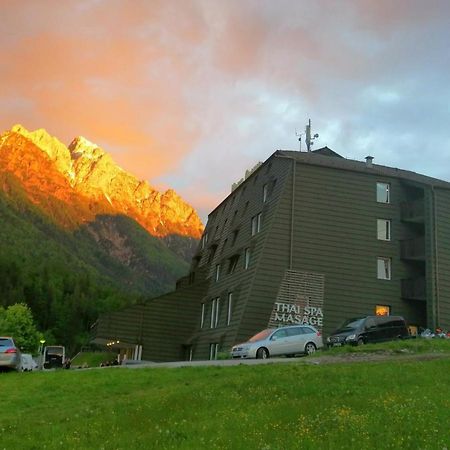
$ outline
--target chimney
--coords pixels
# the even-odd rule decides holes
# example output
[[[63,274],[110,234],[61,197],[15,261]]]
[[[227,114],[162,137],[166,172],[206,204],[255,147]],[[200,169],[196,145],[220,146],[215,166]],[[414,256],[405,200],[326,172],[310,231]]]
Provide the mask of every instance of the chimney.
[[[365,158],[366,162],[366,167],[371,168],[373,167],[372,160],[373,162],[374,157],[370,156],[366,156]]]

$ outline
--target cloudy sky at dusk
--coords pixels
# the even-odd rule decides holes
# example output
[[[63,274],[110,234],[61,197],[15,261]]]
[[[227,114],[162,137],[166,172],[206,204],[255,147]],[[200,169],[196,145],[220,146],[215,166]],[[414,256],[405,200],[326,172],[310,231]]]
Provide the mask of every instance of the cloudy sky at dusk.
[[[67,144],[80,134],[107,150],[122,167],[159,188],[172,187],[199,211],[203,218],[229,191],[230,185],[259,160],[265,160],[275,149],[299,149],[295,130],[302,131],[309,117],[320,136],[314,148],[326,145],[346,157],[361,160],[370,153],[375,163],[399,167],[450,180],[450,2],[446,0],[343,0],[177,0],[36,0],[32,1],[0,0],[0,132],[19,122],[29,129],[44,128]]]

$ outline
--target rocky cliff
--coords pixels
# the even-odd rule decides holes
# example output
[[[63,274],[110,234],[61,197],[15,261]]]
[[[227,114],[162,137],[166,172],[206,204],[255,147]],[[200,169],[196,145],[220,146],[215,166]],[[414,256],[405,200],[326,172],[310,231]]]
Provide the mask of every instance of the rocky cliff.
[[[81,136],[74,139],[68,147],[42,129],[30,132],[20,125],[16,125],[10,130],[0,135],[0,172],[9,173],[22,185],[30,200],[41,208],[60,225],[68,227],[84,224],[95,219],[100,214],[122,214],[135,220],[152,235],[163,238],[175,235],[198,239],[202,232],[203,226],[195,210],[171,189],[163,193],[156,190],[145,181],[139,180],[119,167],[108,153]],[[2,190],[8,192],[8,184],[4,180]]]

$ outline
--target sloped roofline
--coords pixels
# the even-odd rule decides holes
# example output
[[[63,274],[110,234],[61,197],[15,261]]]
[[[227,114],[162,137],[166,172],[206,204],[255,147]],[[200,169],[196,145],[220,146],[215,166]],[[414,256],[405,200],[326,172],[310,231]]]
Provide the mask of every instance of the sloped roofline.
[[[240,185],[234,191],[229,194],[208,214],[208,217],[216,211],[233,193],[238,191],[253,177],[274,158],[290,158],[305,164],[363,173],[369,173],[385,177],[389,177],[426,185],[432,187],[436,187],[450,190],[450,182],[423,175],[412,171],[374,164],[368,167],[365,161],[359,161],[345,158],[327,147],[322,148],[309,152],[304,152],[288,150],[277,150],[271,155]]]
[[[431,187],[437,187],[446,189],[450,189],[450,182],[438,179],[407,170],[374,164],[368,167],[365,161],[360,161],[348,159],[342,157],[326,147],[324,147],[340,157],[323,156],[320,152],[322,148],[314,152],[303,152],[283,150],[278,150],[271,156],[280,157],[287,157],[292,158],[301,163],[350,171],[356,172],[373,174],[386,177],[390,177],[427,185]]]

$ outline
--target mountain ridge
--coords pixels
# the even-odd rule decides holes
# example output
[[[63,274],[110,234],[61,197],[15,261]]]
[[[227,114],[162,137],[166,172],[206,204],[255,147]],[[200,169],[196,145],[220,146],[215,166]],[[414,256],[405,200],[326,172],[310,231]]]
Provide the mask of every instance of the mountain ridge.
[[[55,137],[50,135],[45,129],[39,129],[31,132],[21,125],[14,125],[12,129],[0,135],[0,157],[4,165],[7,158],[7,170],[17,173],[25,185],[28,181],[20,169],[24,164],[19,154],[14,158],[1,157],[2,149],[17,148],[37,153],[21,139],[27,140],[47,156],[55,168],[67,182],[67,189],[72,188],[75,194],[84,196],[94,215],[97,206],[100,214],[105,212],[105,200],[111,208],[106,208],[110,212],[127,215],[135,220],[151,234],[158,237],[163,237],[174,234],[199,239],[203,230],[203,224],[194,209],[188,204],[171,188],[161,194],[147,182],[138,179],[124,170],[115,163],[110,155],[98,146],[82,136],[75,137],[67,147]],[[83,215],[80,219],[81,223],[86,220]],[[53,178],[59,178],[52,173]],[[54,192],[47,192],[49,196]],[[61,180],[57,183],[61,186]]]

